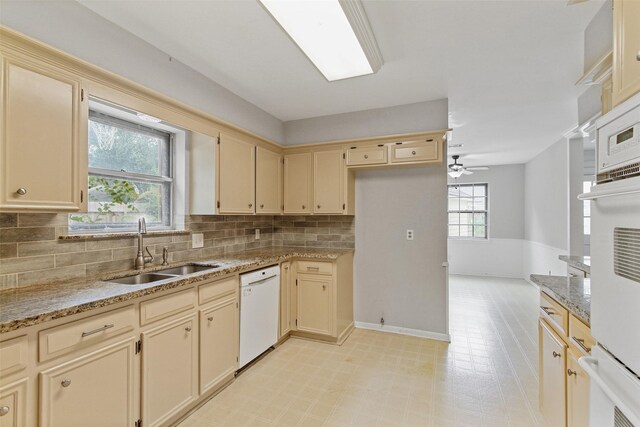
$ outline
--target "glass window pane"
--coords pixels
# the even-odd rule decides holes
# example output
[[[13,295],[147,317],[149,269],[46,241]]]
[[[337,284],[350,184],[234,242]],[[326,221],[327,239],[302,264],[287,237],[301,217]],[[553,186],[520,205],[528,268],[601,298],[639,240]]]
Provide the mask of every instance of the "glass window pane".
[[[474,231],[474,237],[482,238],[486,238],[486,226],[476,225],[473,227]]]
[[[484,185],[475,185],[473,190],[474,194],[474,197],[482,197],[486,196],[485,187]]]
[[[471,213],[460,213],[460,224],[465,224],[469,225],[473,224],[473,214]]]
[[[449,200],[448,205],[449,203],[448,210],[451,211],[456,211],[460,210],[459,198],[449,198]]]
[[[473,197],[473,186],[465,185],[460,185],[460,197]]]
[[[449,236],[452,237],[459,237],[459,226],[455,225],[451,225],[448,227],[449,231]]]
[[[470,226],[462,226],[461,224],[460,229],[460,237],[473,237],[473,226],[469,225]]]
[[[141,131],[137,131],[102,120],[89,120],[89,167],[159,176],[169,176],[169,136],[164,137]]]
[[[584,235],[590,235],[590,227],[591,229],[590,223],[591,219],[589,218],[584,218]]]
[[[135,228],[138,218],[144,216],[149,226],[155,226],[170,225],[169,199],[170,195],[170,184],[151,183],[133,180],[126,180],[95,176],[89,176],[89,187],[88,212],[84,214],[75,214],[70,216],[70,223],[71,227],[93,230]]]
[[[463,211],[469,211],[473,210],[473,199],[471,198],[460,198],[460,210]]]
[[[583,204],[583,212],[584,212],[583,216],[588,217],[590,217],[590,211],[591,205],[590,201],[584,201]]]
[[[473,209],[476,210],[486,210],[486,198],[482,197],[483,198],[474,198],[473,201]]]
[[[459,187],[457,186],[449,186],[448,189],[448,193],[449,197],[459,197]]]
[[[460,215],[457,213],[449,213],[449,218],[448,220],[449,224],[459,224],[460,219]]]
[[[486,214],[484,213],[474,213],[474,218],[473,223],[477,225],[486,225]]]

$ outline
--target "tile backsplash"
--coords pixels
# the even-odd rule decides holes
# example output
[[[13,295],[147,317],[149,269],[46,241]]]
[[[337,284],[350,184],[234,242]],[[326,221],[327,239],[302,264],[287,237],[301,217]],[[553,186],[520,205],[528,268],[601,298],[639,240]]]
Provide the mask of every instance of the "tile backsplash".
[[[0,289],[21,287],[50,282],[97,277],[104,274],[132,269],[137,247],[136,237],[62,240],[57,237],[67,234],[68,214],[30,214],[0,213]],[[155,257],[154,264],[161,260],[163,247],[169,247],[169,262],[175,262],[217,257],[239,251],[274,246],[318,247],[323,248],[353,248],[355,240],[354,216],[268,216],[192,215],[185,219],[186,228],[192,233],[204,233],[204,248],[192,249],[190,234],[168,235],[146,235],[144,243]],[[260,228],[260,240],[255,239],[255,228]]]

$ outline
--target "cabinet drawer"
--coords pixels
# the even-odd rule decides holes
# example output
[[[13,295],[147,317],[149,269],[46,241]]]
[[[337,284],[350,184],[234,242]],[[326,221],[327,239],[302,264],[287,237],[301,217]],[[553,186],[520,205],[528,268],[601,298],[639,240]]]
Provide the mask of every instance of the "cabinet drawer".
[[[346,153],[346,165],[349,166],[383,164],[387,163],[388,155],[387,148],[383,145],[372,147],[365,147],[348,149]]]
[[[391,163],[395,163],[421,161],[438,160],[438,142],[434,139],[429,139],[424,141],[416,141],[404,142],[390,146],[390,159]]]
[[[329,275],[333,273],[333,264],[328,262],[301,261],[298,261],[297,270],[299,273],[322,274],[327,274]]]
[[[39,358],[41,362],[97,343],[126,332],[133,330],[135,325],[135,310],[133,305],[127,307],[83,319],[39,332]]]
[[[590,332],[590,328],[577,318],[571,314],[569,317],[569,336],[573,344],[582,351],[586,353],[590,353],[591,348],[596,344],[596,340],[591,336]]]
[[[239,287],[238,276],[234,276],[225,279],[201,285],[198,289],[199,303],[201,305],[215,300],[220,297],[235,293]]]
[[[28,361],[28,340],[26,335],[5,341],[0,343],[0,376],[4,376],[16,372],[20,371],[26,368]]]
[[[540,307],[541,315],[548,320],[551,326],[555,329],[557,333],[564,337],[568,337],[568,320],[569,314],[567,309],[545,293],[541,291],[540,296]]]
[[[195,289],[188,290],[161,297],[146,301],[141,303],[140,321],[141,325],[145,325],[191,309],[195,308]]]

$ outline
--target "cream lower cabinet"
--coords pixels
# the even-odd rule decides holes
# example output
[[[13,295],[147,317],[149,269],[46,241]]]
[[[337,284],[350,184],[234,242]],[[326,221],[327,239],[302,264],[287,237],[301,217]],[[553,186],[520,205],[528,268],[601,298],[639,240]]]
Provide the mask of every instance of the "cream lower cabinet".
[[[86,210],[87,188],[87,125],[88,106],[81,93],[80,78],[29,57],[3,50],[0,54],[0,64],[2,68],[1,108],[0,163],[0,211],[28,211],[71,212]]]
[[[567,370],[567,414],[568,426],[573,427],[589,427],[589,412],[590,380],[588,375],[579,364],[578,359],[583,355],[576,351],[571,349],[568,351]]]
[[[149,427],[162,425],[166,421],[177,414],[198,397],[198,340],[195,313],[173,321],[168,322],[142,333],[142,418],[145,426]]]
[[[297,278],[298,310],[297,327],[298,331],[327,335],[332,335],[333,329],[332,325],[333,311],[333,280],[331,276],[327,276],[308,274],[298,274]]]
[[[562,427],[566,426],[567,419],[566,402],[567,377],[566,373],[567,365],[567,345],[545,321],[541,319],[539,322],[539,360],[540,368],[539,372],[540,378],[540,405],[541,411],[549,427]]]
[[[132,337],[120,343],[103,348],[42,372],[40,376],[40,427],[68,426],[69,427],[82,426],[131,427],[137,418],[134,394],[136,389],[135,348],[135,338]]]
[[[239,317],[238,300],[235,294],[230,297],[223,297],[216,301],[209,307],[200,311],[200,392],[204,393],[214,388],[237,370],[239,350]]]
[[[27,386],[28,378],[23,378],[19,380],[0,387],[0,427],[26,427],[27,423],[26,419],[27,413]]]

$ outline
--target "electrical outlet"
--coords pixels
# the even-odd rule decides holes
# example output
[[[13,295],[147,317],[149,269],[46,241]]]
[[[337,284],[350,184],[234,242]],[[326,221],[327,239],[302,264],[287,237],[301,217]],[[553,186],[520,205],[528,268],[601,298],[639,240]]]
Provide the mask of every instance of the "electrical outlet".
[[[406,239],[409,240],[414,240],[414,231],[411,229],[407,229],[406,234]]]
[[[197,234],[192,234],[192,248],[201,248],[204,246],[204,242],[203,235],[202,233],[195,233]]]
[[[258,240],[260,239],[260,230],[261,229],[257,228],[255,230],[255,239]]]

